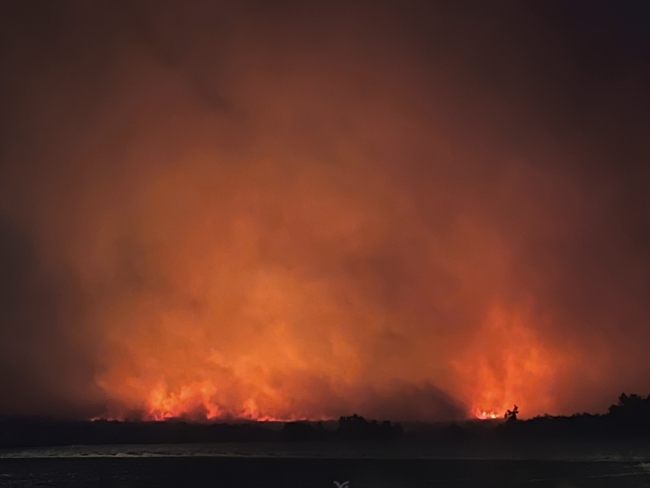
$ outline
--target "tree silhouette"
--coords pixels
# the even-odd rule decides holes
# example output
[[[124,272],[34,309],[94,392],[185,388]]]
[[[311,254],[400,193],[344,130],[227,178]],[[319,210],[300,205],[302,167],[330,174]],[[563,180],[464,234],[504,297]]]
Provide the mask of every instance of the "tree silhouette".
[[[514,405],[513,409],[511,410],[507,410],[507,411],[504,416],[504,417],[507,421],[508,422],[515,422],[518,420],[517,417],[519,410],[517,405]]]

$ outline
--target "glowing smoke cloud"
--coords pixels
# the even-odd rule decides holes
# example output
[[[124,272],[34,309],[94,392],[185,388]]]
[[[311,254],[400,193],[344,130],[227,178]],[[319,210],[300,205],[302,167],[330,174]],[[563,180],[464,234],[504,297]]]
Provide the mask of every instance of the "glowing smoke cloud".
[[[524,416],[602,408],[622,390],[647,392],[649,291],[647,172],[649,96],[638,51],[628,52],[625,42],[605,55],[599,37],[568,24],[549,29],[558,12],[479,2],[380,4],[261,2],[235,7],[199,2],[117,2],[108,6],[88,3],[4,2],[0,10],[0,131],[0,313],[0,412],[78,417],[215,418],[243,417],[261,419],[330,418],[353,412],[404,421],[499,415],[516,403]]]

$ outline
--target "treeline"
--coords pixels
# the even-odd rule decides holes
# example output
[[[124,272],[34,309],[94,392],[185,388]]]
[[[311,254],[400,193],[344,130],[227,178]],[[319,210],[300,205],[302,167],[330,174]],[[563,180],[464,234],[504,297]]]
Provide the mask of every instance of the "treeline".
[[[401,437],[403,432],[401,425],[392,423],[388,421],[379,422],[375,420],[369,421],[362,417],[356,414],[348,417],[340,417],[338,424],[338,428],[334,431],[329,431],[323,427],[322,423],[315,425],[309,422],[293,422],[285,423],[282,432],[284,440],[319,440],[330,439],[353,440],[383,440],[395,439]]]
[[[618,403],[610,406],[607,414],[593,414],[583,413],[570,416],[552,416],[548,415],[535,417],[527,420],[519,420],[516,415],[510,417],[503,423],[497,427],[497,433],[501,436],[507,438],[543,438],[556,437],[579,438],[627,438],[650,439],[650,395],[643,397],[636,394],[628,395],[624,393],[618,398]]]
[[[179,421],[141,422],[129,422],[98,420],[94,421],[64,422],[38,418],[8,418],[0,420],[0,448],[33,447],[76,445],[147,444],[163,444],[237,442],[250,442],[316,440],[338,439],[345,440],[364,440],[395,439],[403,433],[400,425],[386,422],[369,421],[357,415],[349,417],[341,417],[336,429],[326,429],[322,423],[302,422],[288,422],[281,428],[261,422],[257,423],[252,422],[238,424],[216,423],[190,423]]]
[[[456,423],[442,427],[410,433],[410,437],[444,441],[453,440],[492,439],[532,439],[650,439],[650,396],[642,397],[636,394],[628,395],[624,393],[618,398],[618,403],[610,406],[607,414],[596,414],[582,413],[569,416],[558,416],[544,415],[525,420],[520,420],[517,406],[507,412],[504,419],[495,421],[483,421]]]
[[[541,416],[521,421],[517,406],[507,412],[505,419],[497,422],[479,421],[458,423],[413,429],[405,435],[401,425],[387,421],[368,420],[358,415],[343,417],[333,427],[317,422],[289,422],[281,424],[254,423],[194,423],[174,420],[158,422],[126,421],[95,421],[64,422],[37,418],[0,418],[0,448],[34,447],[76,445],[211,443],[224,442],[334,440],[392,440],[403,436],[413,439],[421,438],[444,442],[456,440],[487,439],[491,438],[512,439],[572,438],[591,439],[650,439],[650,397],[622,394],[616,404],[610,406],[607,414],[598,415],[583,413],[570,416]]]

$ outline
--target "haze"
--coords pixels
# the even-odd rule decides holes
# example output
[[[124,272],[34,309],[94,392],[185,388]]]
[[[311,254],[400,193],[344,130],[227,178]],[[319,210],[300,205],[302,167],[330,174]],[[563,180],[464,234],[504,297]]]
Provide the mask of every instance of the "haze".
[[[647,4],[591,1],[545,2],[539,7],[518,2],[321,2],[3,1],[0,14],[0,415],[50,415],[59,418],[325,419],[353,413],[394,420],[448,420],[519,407],[523,416],[603,410],[622,392],[650,392],[649,317],[650,155],[650,15]]]

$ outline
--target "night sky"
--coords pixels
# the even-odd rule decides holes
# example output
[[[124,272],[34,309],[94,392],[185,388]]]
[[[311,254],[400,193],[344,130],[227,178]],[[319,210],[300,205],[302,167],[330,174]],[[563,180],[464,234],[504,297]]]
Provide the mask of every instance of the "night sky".
[[[522,416],[603,411],[623,391],[650,394],[650,2],[600,1],[274,1],[240,2],[129,0],[108,2],[4,0],[0,3],[0,415],[45,415],[63,418],[324,419],[357,413],[374,418],[433,421],[499,414],[517,403]]]

